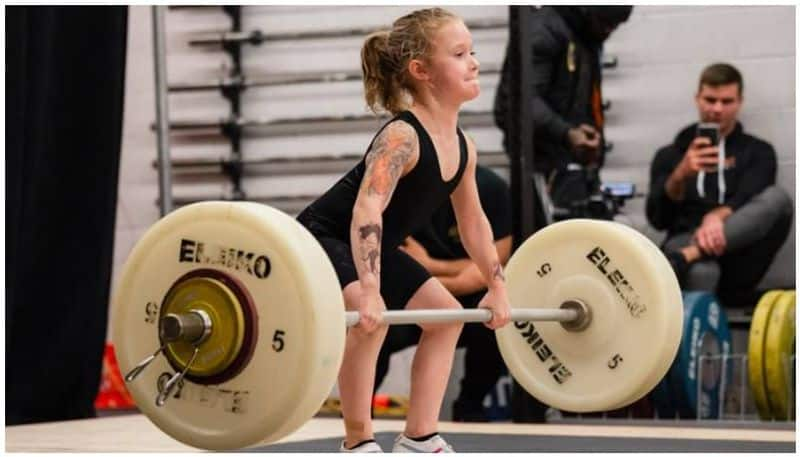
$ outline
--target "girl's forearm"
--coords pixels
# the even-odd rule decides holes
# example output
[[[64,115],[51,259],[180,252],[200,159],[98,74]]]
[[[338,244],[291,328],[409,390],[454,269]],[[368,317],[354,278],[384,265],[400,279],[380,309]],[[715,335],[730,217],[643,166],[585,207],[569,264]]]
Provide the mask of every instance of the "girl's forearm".
[[[380,291],[380,284],[381,253],[382,227],[382,216],[380,211],[372,211],[367,208],[361,208],[355,207],[351,225],[351,246],[354,262],[363,291]]]
[[[491,227],[485,216],[482,216],[477,224],[468,224],[464,234],[462,236],[465,248],[477,266],[490,289],[504,283],[505,279],[502,266],[500,262],[496,247],[494,243]]]

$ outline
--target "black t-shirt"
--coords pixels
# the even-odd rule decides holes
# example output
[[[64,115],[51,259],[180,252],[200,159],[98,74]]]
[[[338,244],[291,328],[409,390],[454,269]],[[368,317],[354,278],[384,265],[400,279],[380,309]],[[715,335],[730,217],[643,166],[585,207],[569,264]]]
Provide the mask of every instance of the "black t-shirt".
[[[428,252],[434,258],[451,260],[468,257],[459,237],[454,211],[449,201],[434,212],[429,224],[412,235]],[[494,241],[511,235],[511,220],[510,193],[507,185],[500,177],[489,168],[476,166],[476,180],[481,204],[492,228]],[[483,291],[466,297],[483,296]]]

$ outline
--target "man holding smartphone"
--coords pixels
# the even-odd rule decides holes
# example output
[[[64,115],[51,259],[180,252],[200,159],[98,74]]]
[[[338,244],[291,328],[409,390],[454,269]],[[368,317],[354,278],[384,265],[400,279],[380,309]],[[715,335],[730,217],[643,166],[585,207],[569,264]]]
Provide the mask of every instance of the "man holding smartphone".
[[[700,120],[679,132],[673,143],[658,150],[651,165],[650,189],[646,206],[647,218],[656,229],[668,231],[663,247],[684,289],[716,292],[723,301],[751,292],[762,278],[790,231],[794,205],[787,193],[775,184],[777,163],[774,148],[768,143],[744,132],[738,116],[742,104],[743,82],[740,72],[732,65],[720,63],[709,66],[702,72],[695,100]]]

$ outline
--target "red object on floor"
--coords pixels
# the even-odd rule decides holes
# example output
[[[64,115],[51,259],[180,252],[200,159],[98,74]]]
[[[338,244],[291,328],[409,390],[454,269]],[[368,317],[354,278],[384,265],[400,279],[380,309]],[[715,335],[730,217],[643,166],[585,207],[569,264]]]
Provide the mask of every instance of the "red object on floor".
[[[390,399],[389,395],[385,394],[375,394],[373,398],[373,407],[380,408],[386,408],[390,406]]]
[[[94,403],[95,409],[130,409],[135,408],[135,404],[131,396],[127,390],[116,359],[114,349],[112,343],[106,343],[104,353],[100,388]]]

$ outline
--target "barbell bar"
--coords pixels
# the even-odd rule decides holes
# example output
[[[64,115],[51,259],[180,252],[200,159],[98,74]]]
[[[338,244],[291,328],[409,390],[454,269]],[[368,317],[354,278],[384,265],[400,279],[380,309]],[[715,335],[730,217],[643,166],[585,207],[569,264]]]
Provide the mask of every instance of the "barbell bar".
[[[492,312],[484,309],[464,310],[429,310],[385,311],[381,313],[383,323],[389,325],[403,325],[433,323],[482,323],[489,322],[492,318]],[[162,338],[168,342],[183,340],[193,344],[199,344],[211,333],[212,326],[207,317],[205,322],[200,318],[192,315],[206,314],[201,311],[192,311],[183,315],[170,314],[161,319],[161,328]],[[581,309],[543,309],[511,310],[510,315],[510,321],[553,321],[580,326],[587,325],[582,323],[583,317],[587,315]],[[346,327],[353,327],[358,325],[360,317],[359,312],[346,312]]]
[[[422,310],[392,310],[382,312],[382,321],[389,325],[402,325],[432,323],[450,323],[454,322],[467,323],[483,323],[488,322],[493,318],[490,310],[484,309],[445,310],[426,309]],[[568,323],[575,322],[584,314],[576,308],[570,309],[518,309],[510,311],[510,321],[552,321]],[[359,321],[359,312],[346,312],[346,323],[348,327],[356,326]]]
[[[295,431],[318,411],[334,386],[344,352],[346,327],[357,322],[358,314],[346,313],[340,285],[332,265],[316,239],[297,221],[277,209],[251,202],[202,202],[179,208],[155,223],[132,249],[114,292],[111,329],[121,372],[137,374],[127,385],[141,411],[162,430],[181,442],[203,449],[232,449],[273,442]],[[511,375],[533,396],[556,409],[577,412],[617,409],[635,401],[651,390],[669,369],[681,338],[683,310],[678,282],[659,248],[641,234],[618,223],[594,220],[569,220],[547,226],[521,244],[509,261],[505,271],[513,321],[495,331],[498,347]],[[384,320],[393,324],[430,322],[434,319],[464,322],[486,322],[491,316],[489,309],[385,311]]]
[[[492,318],[492,313],[489,309],[447,310],[423,309],[425,310],[399,310],[385,311],[381,313],[383,323],[389,325],[403,325],[433,323],[449,323],[453,322],[468,323],[482,323],[489,322]],[[208,315],[201,311],[191,311],[183,315],[169,314],[160,320],[160,331],[164,340],[171,342],[181,339],[190,343],[197,344],[203,341],[212,330],[212,326],[208,317],[204,319],[199,316]],[[585,308],[543,309],[518,309],[510,311],[510,321],[554,321],[568,324],[585,325],[581,322],[588,314],[583,311]],[[347,327],[357,326],[360,318],[359,312],[351,311],[345,313]]]

